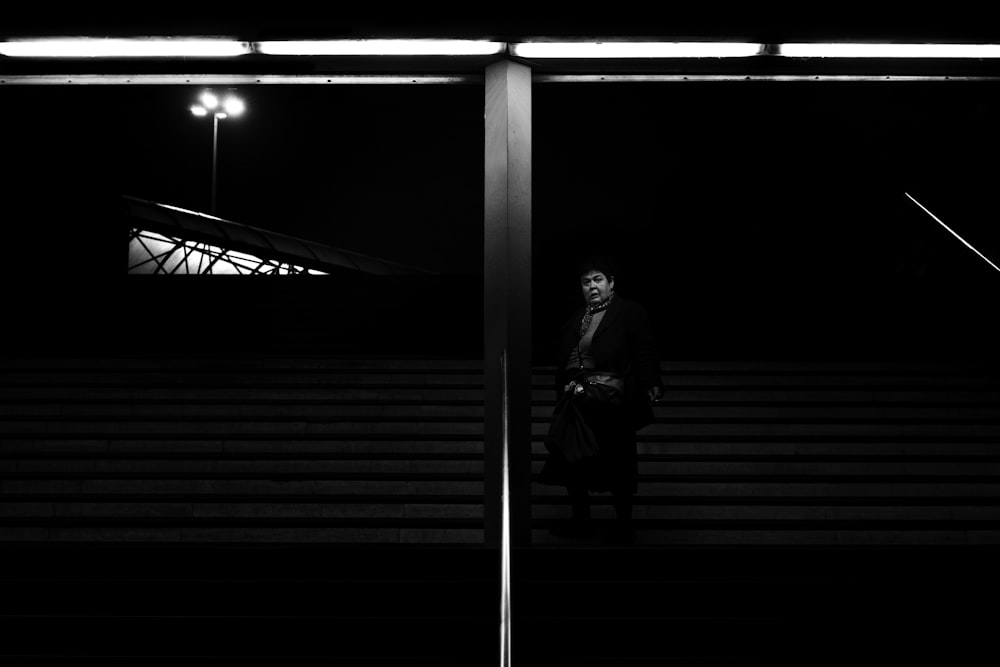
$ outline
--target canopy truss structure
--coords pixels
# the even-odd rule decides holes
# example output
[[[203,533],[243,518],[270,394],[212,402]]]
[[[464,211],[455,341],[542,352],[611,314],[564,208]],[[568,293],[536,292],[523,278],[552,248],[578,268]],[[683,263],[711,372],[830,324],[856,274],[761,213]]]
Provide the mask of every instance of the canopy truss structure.
[[[133,274],[214,274],[259,275],[325,274],[346,270],[378,275],[429,274],[422,269],[231,221],[202,213],[124,195],[125,215],[130,224],[128,273]]]

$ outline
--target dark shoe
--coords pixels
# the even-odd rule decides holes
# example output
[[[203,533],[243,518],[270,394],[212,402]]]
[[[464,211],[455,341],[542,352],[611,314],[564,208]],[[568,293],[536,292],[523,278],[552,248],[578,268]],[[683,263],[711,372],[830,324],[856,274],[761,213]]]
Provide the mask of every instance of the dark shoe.
[[[595,533],[593,526],[589,521],[571,521],[569,522],[555,525],[550,529],[549,533],[556,537],[572,539],[587,539],[593,537]]]

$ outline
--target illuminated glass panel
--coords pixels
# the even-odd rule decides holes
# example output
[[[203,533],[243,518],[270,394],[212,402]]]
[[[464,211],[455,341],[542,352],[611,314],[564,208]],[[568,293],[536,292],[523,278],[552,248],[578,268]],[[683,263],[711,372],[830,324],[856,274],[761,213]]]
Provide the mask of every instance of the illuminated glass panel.
[[[144,230],[132,229],[130,236],[128,273],[136,274],[288,275],[307,274],[325,276],[325,272],[277,260],[259,257],[251,254]]]

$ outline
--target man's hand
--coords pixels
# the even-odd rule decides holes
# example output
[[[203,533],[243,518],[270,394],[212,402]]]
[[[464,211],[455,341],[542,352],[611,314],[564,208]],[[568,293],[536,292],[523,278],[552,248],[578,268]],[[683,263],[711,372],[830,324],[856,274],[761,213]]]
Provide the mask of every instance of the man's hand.
[[[650,388],[647,392],[650,402],[651,403],[655,403],[659,401],[662,394],[661,389],[658,385]]]

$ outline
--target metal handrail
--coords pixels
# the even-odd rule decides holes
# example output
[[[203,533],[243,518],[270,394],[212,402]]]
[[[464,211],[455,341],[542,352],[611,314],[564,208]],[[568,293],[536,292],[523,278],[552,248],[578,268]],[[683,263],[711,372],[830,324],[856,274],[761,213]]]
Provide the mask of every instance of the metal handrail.
[[[500,546],[501,558],[500,589],[500,667],[511,667],[511,606],[510,583],[510,523],[509,480],[509,399],[507,349],[501,352],[500,359],[502,399],[502,437],[501,512]]]

